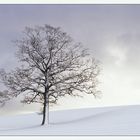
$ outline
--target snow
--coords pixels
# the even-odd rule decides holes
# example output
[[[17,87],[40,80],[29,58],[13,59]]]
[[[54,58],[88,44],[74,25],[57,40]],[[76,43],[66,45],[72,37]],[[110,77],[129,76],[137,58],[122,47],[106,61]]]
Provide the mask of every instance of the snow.
[[[49,125],[41,126],[42,116],[37,113],[34,113],[11,116],[1,116],[0,119],[0,135],[64,135],[117,135],[140,135],[140,105],[133,105],[129,106],[125,106],[109,107],[95,108],[75,109],[71,110],[55,111],[51,111],[49,116]]]

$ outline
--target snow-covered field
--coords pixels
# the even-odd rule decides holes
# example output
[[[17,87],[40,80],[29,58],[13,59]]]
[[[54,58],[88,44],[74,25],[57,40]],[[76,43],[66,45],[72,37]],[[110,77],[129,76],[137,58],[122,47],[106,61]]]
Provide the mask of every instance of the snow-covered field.
[[[112,107],[94,108],[82,109],[78,109],[63,111],[54,111],[50,112],[50,124],[45,126],[40,126],[42,119],[42,115],[38,115],[37,113],[33,114],[28,114],[12,116],[1,116],[0,119],[0,135],[140,135],[140,106],[138,105],[133,105],[131,106],[124,106]]]

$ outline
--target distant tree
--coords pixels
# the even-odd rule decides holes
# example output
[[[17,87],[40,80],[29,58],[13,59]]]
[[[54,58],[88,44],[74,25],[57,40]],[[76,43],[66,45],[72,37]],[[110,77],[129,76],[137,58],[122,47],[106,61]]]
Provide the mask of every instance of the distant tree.
[[[0,95],[0,102],[6,101],[23,93],[25,97],[22,102],[29,104],[35,102],[43,104],[43,116],[42,125],[44,125],[46,116],[46,111],[50,112],[49,111],[49,103],[56,103],[59,97],[67,95],[77,96],[81,96],[85,93],[88,94],[92,94],[95,96],[99,94],[96,88],[97,84],[97,76],[99,75],[99,71],[98,62],[88,54],[86,49],[84,49],[80,43],[75,43],[71,37],[67,33],[63,32],[60,28],[56,28],[49,25],[43,26],[37,26],[34,28],[30,28],[28,27],[25,29],[24,36],[21,40],[17,40],[16,43],[18,50],[16,54],[17,58],[20,60],[22,65],[14,70],[8,73],[3,70],[1,70],[0,74],[0,78],[4,84],[7,88],[7,91],[1,92]]]
[[[5,102],[9,100],[11,97],[11,95],[9,95],[7,90],[4,90],[2,93],[0,90],[0,105],[3,106],[4,106]]]

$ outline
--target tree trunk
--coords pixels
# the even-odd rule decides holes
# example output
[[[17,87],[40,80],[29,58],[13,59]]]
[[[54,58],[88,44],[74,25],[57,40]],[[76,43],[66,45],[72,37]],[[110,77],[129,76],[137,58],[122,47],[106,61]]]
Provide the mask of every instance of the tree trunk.
[[[43,117],[42,124],[40,125],[44,125],[45,124],[46,116],[46,105],[47,101],[46,97],[46,93],[44,93],[44,97],[43,110]]]
[[[43,117],[42,124],[40,125],[44,125],[46,121],[46,105],[47,107],[47,124],[49,124],[49,102],[48,97],[49,99],[48,95],[47,90],[44,94],[44,98],[43,109]]]

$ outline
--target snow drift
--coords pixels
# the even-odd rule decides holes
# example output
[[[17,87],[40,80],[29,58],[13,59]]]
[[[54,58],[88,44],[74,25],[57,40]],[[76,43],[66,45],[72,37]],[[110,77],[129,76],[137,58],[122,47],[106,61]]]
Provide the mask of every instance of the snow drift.
[[[112,107],[94,108],[82,109],[78,109],[63,111],[54,111],[50,112],[50,123],[49,125],[41,126],[42,115],[38,115],[37,113],[33,114],[20,115],[12,116],[4,116],[0,117],[0,135],[140,135],[140,106],[138,105],[134,105],[130,106],[124,106]]]

